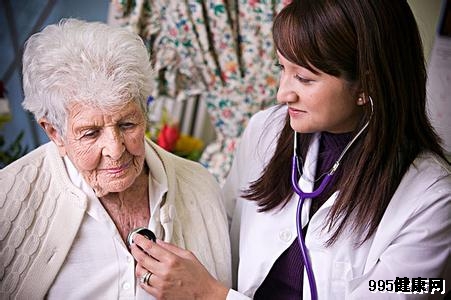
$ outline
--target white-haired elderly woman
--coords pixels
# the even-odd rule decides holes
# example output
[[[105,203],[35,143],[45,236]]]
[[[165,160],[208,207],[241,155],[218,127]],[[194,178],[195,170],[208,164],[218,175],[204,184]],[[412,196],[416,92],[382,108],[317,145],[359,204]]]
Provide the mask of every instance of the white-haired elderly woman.
[[[150,228],[157,237],[156,247],[163,251],[172,244],[187,249],[177,254],[191,259],[195,255],[212,275],[227,285],[231,285],[230,250],[227,220],[221,199],[220,188],[210,174],[200,164],[172,155],[145,138],[146,124],[146,100],[151,91],[151,69],[148,53],[141,39],[127,30],[96,22],[66,19],[35,34],[27,41],[23,59],[24,108],[32,113],[51,141],[39,147],[0,171],[0,299],[151,299],[149,280],[157,284],[165,274],[165,265],[175,261],[170,250],[160,262],[160,269],[151,273],[137,264],[127,243],[129,231],[139,227]]]

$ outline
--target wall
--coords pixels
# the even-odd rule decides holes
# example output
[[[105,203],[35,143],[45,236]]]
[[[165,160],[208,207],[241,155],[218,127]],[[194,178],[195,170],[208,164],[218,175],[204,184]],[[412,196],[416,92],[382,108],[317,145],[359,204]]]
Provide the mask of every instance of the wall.
[[[450,95],[451,91],[451,0],[443,1],[442,14],[440,17],[440,22],[436,37],[432,48],[428,66],[428,84],[427,88],[428,104],[428,111],[431,122],[439,136],[441,137],[443,146],[450,162],[451,162],[451,99]]]
[[[22,109],[21,104],[23,97],[21,86],[20,61],[15,65],[16,67],[13,72],[7,74],[9,68],[14,61],[16,53],[20,51],[24,42],[32,32],[34,26],[45,9],[48,3],[53,3],[52,8],[44,21],[43,26],[49,24],[57,22],[59,19],[67,17],[75,17],[91,21],[101,21],[106,22],[110,0],[79,0],[75,1],[71,0],[35,0],[31,1],[25,0],[5,0],[7,1],[0,1],[0,80],[4,81],[5,86],[7,93],[13,118],[10,122],[6,123],[0,130],[0,135],[4,136],[8,145],[15,138],[20,131],[25,131],[23,143],[30,151],[48,140],[43,131],[37,126],[33,117]],[[10,22],[13,22],[14,26],[10,26]],[[6,14],[11,11],[9,16]]]
[[[435,34],[440,13],[441,5],[442,0],[407,0],[414,14],[419,27],[420,32],[423,42],[426,60],[430,57],[430,52],[432,48],[435,36]]]

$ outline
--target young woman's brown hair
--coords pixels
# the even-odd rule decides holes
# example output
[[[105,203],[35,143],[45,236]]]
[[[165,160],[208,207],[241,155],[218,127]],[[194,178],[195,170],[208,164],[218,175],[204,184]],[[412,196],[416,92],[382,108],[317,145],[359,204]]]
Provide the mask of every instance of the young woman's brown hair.
[[[353,231],[360,234],[362,243],[375,232],[389,203],[403,176],[416,157],[423,151],[427,150],[444,157],[439,138],[434,131],[428,119],[426,109],[426,73],[421,40],[415,19],[405,0],[385,0],[371,1],[357,0],[337,1],[317,0],[305,1],[292,2],[276,16],[273,27],[275,45],[280,54],[291,62],[306,68],[315,73],[316,69],[333,76],[339,77],[359,86],[367,101],[373,101],[373,113],[370,105],[366,105],[366,111],[356,132],[370,119],[368,128],[346,154],[336,174],[338,179],[328,191],[328,197],[336,190],[341,190],[330,212],[326,226],[335,230],[328,244],[334,243],[346,226],[350,225]],[[260,178],[251,184],[244,194],[247,199],[257,201],[261,211],[267,211],[285,205],[293,194],[291,186],[291,165],[293,134],[287,115],[286,123],[280,134],[275,152]],[[305,157],[312,134],[300,134],[301,157]]]

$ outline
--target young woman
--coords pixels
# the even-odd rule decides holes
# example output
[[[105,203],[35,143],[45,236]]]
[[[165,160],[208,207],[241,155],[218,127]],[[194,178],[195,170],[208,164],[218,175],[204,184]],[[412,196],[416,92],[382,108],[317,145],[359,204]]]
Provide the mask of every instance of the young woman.
[[[451,170],[426,113],[426,74],[422,46],[416,22],[407,2],[403,0],[297,0],[285,7],[275,18],[273,32],[281,73],[277,99],[280,105],[256,114],[251,120],[243,136],[224,190],[231,230],[233,267],[236,291],[222,288],[208,276],[198,276],[188,290],[210,295],[227,295],[228,299],[251,297],[255,299],[337,299],[442,298],[451,281],[450,266],[451,224]],[[142,243],[147,252],[155,258],[175,255],[188,257],[173,247]],[[191,272],[181,271],[183,263],[174,256],[178,270],[172,275],[180,282],[185,282],[195,269],[189,258]],[[153,290],[169,295],[168,282],[150,279]],[[147,268],[158,270],[158,264],[149,259]]]

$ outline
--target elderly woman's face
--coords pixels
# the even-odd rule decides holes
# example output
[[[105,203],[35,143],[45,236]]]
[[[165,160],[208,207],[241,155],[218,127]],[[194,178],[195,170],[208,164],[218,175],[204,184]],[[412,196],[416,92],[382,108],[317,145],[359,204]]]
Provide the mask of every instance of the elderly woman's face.
[[[145,158],[144,140],[145,128],[145,119],[139,106],[135,102],[131,102],[107,111],[78,103],[70,106],[64,146],[59,150],[65,152],[75,166],[95,192],[100,197],[112,192],[122,192],[131,186],[142,171]]]

